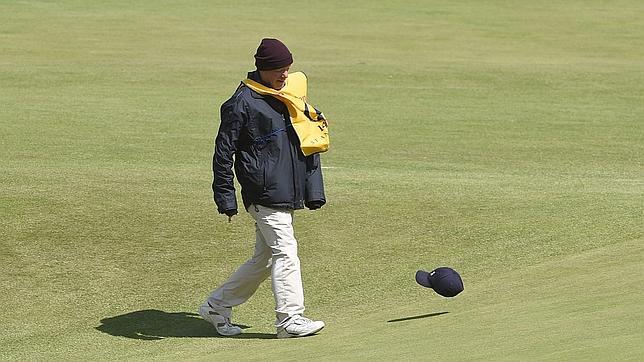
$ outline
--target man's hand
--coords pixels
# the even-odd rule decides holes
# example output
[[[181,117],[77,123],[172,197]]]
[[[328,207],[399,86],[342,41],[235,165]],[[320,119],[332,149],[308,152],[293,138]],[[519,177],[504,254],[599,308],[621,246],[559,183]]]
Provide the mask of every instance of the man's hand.
[[[231,223],[232,221],[233,216],[237,214],[237,210],[235,209],[230,209],[232,210],[227,210],[224,212],[228,217],[228,222]]]

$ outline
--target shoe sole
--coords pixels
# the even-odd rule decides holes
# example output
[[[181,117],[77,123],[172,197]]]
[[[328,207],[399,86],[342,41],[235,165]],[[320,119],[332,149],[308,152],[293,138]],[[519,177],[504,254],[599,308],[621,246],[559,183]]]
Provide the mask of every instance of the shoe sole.
[[[236,336],[242,334],[242,332],[237,332],[228,334],[219,332],[218,330],[215,331],[221,336],[229,337],[232,336]]]
[[[324,325],[318,329],[306,333],[300,334],[292,334],[284,330],[277,333],[277,338],[280,339],[304,337],[312,335],[322,330],[325,326]]]

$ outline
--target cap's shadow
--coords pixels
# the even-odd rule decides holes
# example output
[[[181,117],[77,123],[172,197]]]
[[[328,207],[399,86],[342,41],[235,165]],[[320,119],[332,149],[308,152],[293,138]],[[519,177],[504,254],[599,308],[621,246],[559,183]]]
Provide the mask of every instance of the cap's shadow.
[[[388,323],[393,322],[407,321],[410,320],[426,318],[433,317],[449,313],[450,312],[444,311],[446,312],[439,312],[426,314],[401,318],[389,320],[387,321]]]
[[[94,329],[111,335],[141,340],[161,340],[167,338],[218,338],[223,337],[216,333],[213,325],[203,319],[195,313],[181,312],[165,312],[160,310],[148,309],[128,313],[112,317],[101,319],[101,325]],[[260,339],[272,339],[276,338],[276,334],[260,333],[243,333],[239,335],[225,338]],[[241,325],[237,325],[243,329],[251,328],[249,326]]]

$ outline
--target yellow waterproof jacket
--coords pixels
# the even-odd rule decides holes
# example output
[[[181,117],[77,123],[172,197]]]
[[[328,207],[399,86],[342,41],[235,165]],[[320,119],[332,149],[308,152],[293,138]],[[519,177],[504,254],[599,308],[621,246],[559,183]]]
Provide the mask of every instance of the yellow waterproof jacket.
[[[290,73],[287,79],[285,86],[280,90],[276,90],[265,86],[251,79],[246,79],[242,81],[247,87],[260,94],[273,96],[285,104],[288,110],[292,125],[300,141],[300,146],[302,151],[305,156],[326,151],[329,149],[329,142],[328,123],[322,112],[311,105],[307,103],[307,79],[305,74],[301,72]]]

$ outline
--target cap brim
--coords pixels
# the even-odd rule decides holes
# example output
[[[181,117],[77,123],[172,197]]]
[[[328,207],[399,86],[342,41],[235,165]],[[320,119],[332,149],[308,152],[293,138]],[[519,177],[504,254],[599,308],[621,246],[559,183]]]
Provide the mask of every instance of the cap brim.
[[[419,269],[416,273],[415,278],[417,283],[423,287],[432,288],[431,284],[429,280],[429,272],[424,271]]]

